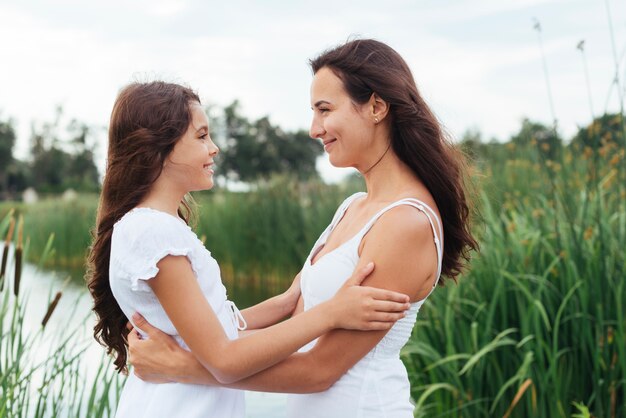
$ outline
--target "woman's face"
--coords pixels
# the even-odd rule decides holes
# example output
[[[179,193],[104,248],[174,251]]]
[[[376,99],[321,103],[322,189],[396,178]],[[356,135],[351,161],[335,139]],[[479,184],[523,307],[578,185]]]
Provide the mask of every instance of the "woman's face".
[[[323,142],[325,151],[328,153],[331,164],[338,167],[354,167],[358,169],[365,169],[365,162],[369,160],[368,155],[374,142],[374,126],[369,104],[355,105],[344,88],[343,83],[328,67],[322,67],[314,76],[311,88],[311,103],[314,114],[310,130],[310,136]]]
[[[183,188],[185,192],[212,189],[214,182],[214,157],[218,154],[219,150],[210,137],[207,117],[199,103],[191,103],[190,108],[192,119],[186,132],[176,144],[164,164],[162,175],[166,176],[178,187]]]

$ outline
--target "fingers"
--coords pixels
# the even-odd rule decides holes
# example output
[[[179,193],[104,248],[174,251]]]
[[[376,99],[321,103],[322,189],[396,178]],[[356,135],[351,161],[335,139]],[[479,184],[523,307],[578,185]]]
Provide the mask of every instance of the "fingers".
[[[146,333],[151,338],[157,334],[158,334],[159,330],[151,325],[142,315],[137,312],[135,312],[132,317],[132,320],[135,325],[135,327]]]
[[[389,301],[374,300],[372,305],[375,310],[379,312],[390,312],[401,313],[405,311],[410,308],[410,303],[404,303]]]
[[[375,312],[370,314],[368,318],[368,322],[372,323],[376,323],[383,322],[390,323],[391,325],[405,316],[404,312]]]
[[[394,302],[405,303],[409,302],[410,299],[408,295],[390,290],[371,287],[366,287],[370,292],[371,297],[376,300],[385,300]]]
[[[128,335],[128,342],[130,346],[131,346],[138,341],[142,340],[140,338],[140,337],[137,332],[132,332],[132,330],[130,331]]]
[[[359,285],[373,272],[374,268],[374,262],[369,262],[369,263],[354,273],[352,277],[348,281],[350,285]]]

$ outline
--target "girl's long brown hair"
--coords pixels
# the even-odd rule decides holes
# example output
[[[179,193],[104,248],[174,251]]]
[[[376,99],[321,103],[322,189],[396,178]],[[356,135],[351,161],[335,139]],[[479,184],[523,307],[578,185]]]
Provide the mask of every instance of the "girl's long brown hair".
[[[314,73],[325,67],[330,69],[342,80],[345,90],[356,104],[365,104],[375,93],[390,105],[391,145],[396,155],[408,166],[430,191],[441,214],[444,232],[444,249],[442,275],[455,280],[470,257],[470,250],[476,250],[478,245],[470,230],[470,210],[465,191],[463,174],[464,158],[447,139],[437,119],[419,93],[410,69],[404,60],[394,49],[379,41],[368,39],[361,39],[351,41],[325,52],[309,62]],[[443,284],[443,276],[438,283]]]
[[[109,268],[112,232],[114,224],[125,214],[139,204],[161,173],[164,162],[176,143],[185,133],[192,119],[190,108],[191,103],[201,101],[191,89],[175,84],[156,81],[147,83],[132,83],[121,90],[114,105],[110,120],[107,162],[96,220],[96,226],[92,232],[93,240],[88,259],[87,284],[94,301],[93,311],[98,319],[93,331],[95,339],[107,348],[107,353],[113,355],[115,368],[120,372],[127,372],[127,319],[113,296],[109,282]],[[183,200],[179,215],[188,222],[190,214],[190,207]]]

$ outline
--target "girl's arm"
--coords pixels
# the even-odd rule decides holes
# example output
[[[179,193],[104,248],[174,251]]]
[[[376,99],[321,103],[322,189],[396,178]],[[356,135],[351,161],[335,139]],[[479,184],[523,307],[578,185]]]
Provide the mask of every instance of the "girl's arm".
[[[248,326],[246,330],[255,330],[273,325],[285,318],[291,316],[295,308],[300,296],[300,273],[298,273],[289,289],[283,293],[268,299],[258,304],[243,310],[242,314]]]
[[[361,260],[374,259],[377,266],[376,271],[366,279],[368,285],[409,293],[414,301],[421,300],[428,294],[434,283],[437,267],[436,263],[437,257],[430,225],[426,217],[409,207],[399,207],[382,216],[365,238],[362,247]],[[321,337],[315,347],[307,353],[296,353],[280,363],[255,375],[229,385],[240,389],[296,393],[318,392],[328,388],[373,348],[386,334],[387,330],[367,332],[343,330],[334,330]],[[191,356],[165,335],[156,331],[149,341],[139,341],[131,332],[130,341],[130,357],[136,373],[140,378],[152,381],[167,380],[200,384],[217,384],[216,380]],[[297,314],[294,319],[307,313]]]
[[[238,339],[230,340],[225,333],[219,320],[202,293],[187,257],[169,255],[158,261],[158,274],[148,282],[171,321],[196,358],[220,383],[227,384],[243,379],[281,361],[307,343],[332,329],[340,327],[352,329],[377,330],[390,328],[396,320],[404,316],[403,311],[408,308],[408,296],[394,292],[358,286],[373,269],[372,263],[352,277],[332,299],[319,305],[314,308],[291,319]]]

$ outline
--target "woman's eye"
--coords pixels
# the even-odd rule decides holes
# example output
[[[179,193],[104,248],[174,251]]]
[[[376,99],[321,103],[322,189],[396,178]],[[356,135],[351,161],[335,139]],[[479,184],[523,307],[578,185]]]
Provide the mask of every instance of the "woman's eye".
[[[208,134],[204,134],[200,136],[200,139],[204,140],[208,138]]]
[[[319,109],[321,113],[324,113],[329,111],[329,109],[325,108],[321,108]]]

